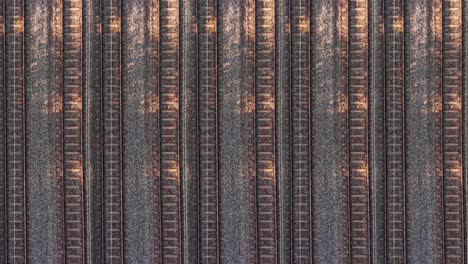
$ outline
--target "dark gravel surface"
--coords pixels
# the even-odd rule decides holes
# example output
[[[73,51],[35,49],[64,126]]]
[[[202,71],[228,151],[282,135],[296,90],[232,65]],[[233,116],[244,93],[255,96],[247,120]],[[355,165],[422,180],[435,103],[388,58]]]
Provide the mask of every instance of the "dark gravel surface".
[[[372,244],[371,251],[373,263],[384,263],[385,259],[385,197],[385,154],[384,152],[385,140],[384,136],[385,126],[384,120],[385,112],[384,64],[385,58],[379,55],[383,53],[384,49],[384,36],[383,25],[384,21],[382,16],[384,1],[373,0],[369,2],[369,46],[369,93],[368,91],[369,110],[369,175],[371,187],[371,206],[372,210],[370,223],[372,228],[371,237]]]
[[[160,224],[157,212],[159,208],[158,202],[159,184],[157,162],[153,159],[157,156],[156,141],[158,133],[155,121],[157,117],[157,94],[154,88],[155,83],[153,77],[154,72],[155,52],[154,30],[153,25],[155,17],[153,6],[149,1],[139,0],[133,0],[124,2],[123,15],[125,27],[123,27],[123,47],[125,51],[122,55],[123,71],[123,95],[124,100],[123,105],[124,154],[126,158],[123,165],[125,178],[124,191],[124,207],[127,208],[124,221],[125,252],[126,262],[131,263],[155,263],[160,256],[158,235],[160,230]]]
[[[463,34],[462,38],[463,44],[463,71],[463,87],[462,94],[463,98],[462,102],[463,106],[463,164],[464,179],[468,178],[468,56],[465,55],[468,54],[468,23],[464,22],[468,20],[468,0],[464,0],[463,3],[462,15],[463,17]],[[464,198],[465,204],[464,208],[464,212],[468,212],[468,203],[465,202],[468,201],[468,192],[465,190],[468,190],[468,181],[464,180],[464,191],[465,189]],[[468,259],[468,244],[465,240],[465,259]],[[465,238],[468,237],[468,228],[465,228],[465,234]],[[465,219],[465,227],[467,226]]]
[[[85,213],[86,221],[85,242],[85,248],[87,263],[98,263],[102,261],[102,183],[102,157],[101,116],[101,56],[100,54],[101,44],[99,36],[100,28],[99,24],[100,4],[98,1],[86,1],[83,6],[84,8],[84,24],[83,31],[84,35],[83,68],[83,107],[84,111],[83,118],[83,136],[84,145],[83,150],[84,164],[85,198],[85,207],[89,209]]]
[[[248,7],[252,8],[253,1],[247,0],[219,0],[219,18],[222,36],[219,47],[219,70],[220,77],[219,104],[220,128],[219,173],[224,176],[220,178],[220,200],[221,210],[220,214],[221,250],[221,263],[253,263],[255,255],[255,222],[254,191],[253,186],[255,170],[252,163],[254,159],[252,134],[254,133],[252,104],[254,96],[249,83],[253,77],[253,68],[250,62],[253,50],[252,35],[248,35],[248,30],[253,27],[253,17],[247,15]]]
[[[406,129],[407,207],[407,253],[409,263],[441,263],[443,259],[443,234],[442,178],[441,133],[441,80],[440,76],[441,36],[441,29],[438,24],[441,18],[440,1],[435,0],[431,1],[418,0],[410,2],[406,7],[406,16],[405,23],[408,28],[405,41],[406,61]]]
[[[312,27],[311,35],[315,36],[311,42],[312,62],[312,92],[312,175],[314,175],[312,184],[313,210],[313,254],[314,263],[345,263],[349,256],[348,227],[348,193],[347,188],[349,175],[347,165],[348,153],[346,128],[347,124],[346,75],[340,75],[346,72],[346,50],[347,42],[345,29],[347,28],[346,9],[341,6],[341,1],[337,0],[330,3],[330,1],[314,0],[312,4],[311,24],[322,25],[318,27]]]
[[[57,1],[28,1],[25,8],[26,12],[26,41],[25,45],[26,53],[25,67],[26,81],[26,113],[27,171],[27,191],[28,263],[61,263],[64,257],[63,246],[63,229],[62,166],[61,159],[62,151],[61,116],[62,104],[60,85],[61,60],[60,55],[61,42],[60,44],[61,24],[61,11]]]
[[[6,161],[5,156],[0,156],[0,168],[3,168],[0,172],[0,190],[4,190],[6,186],[6,172],[5,167]],[[5,237],[6,232],[6,228],[5,224],[6,220],[6,215],[2,215],[0,218],[0,237]],[[6,140],[5,133],[0,133],[0,153],[5,153],[6,149]],[[6,131],[6,127],[5,123],[6,117],[6,112],[3,112],[0,116],[0,131]],[[0,109],[4,109],[5,103],[5,95],[6,97],[5,89],[0,89]],[[1,51],[0,56],[0,70],[3,72],[5,69],[5,53]],[[5,208],[6,203],[5,202],[6,192],[0,192],[0,208]],[[6,242],[4,245],[0,247],[0,259],[5,259],[6,255]],[[5,10],[1,8],[0,13],[0,24],[4,24],[5,20]],[[5,30],[0,30],[0,39],[3,39],[5,35]],[[5,79],[5,75],[2,74],[0,77],[0,83],[4,83]],[[0,42],[0,50],[4,50],[5,46],[5,42]],[[0,3],[4,3],[0,1]]]
[[[183,257],[185,263],[195,263],[198,261],[199,243],[199,200],[198,196],[199,186],[199,168],[198,163],[199,147],[199,134],[197,130],[198,122],[197,116],[199,107],[198,102],[198,93],[197,89],[199,72],[197,67],[198,63],[197,28],[196,10],[198,1],[194,0],[181,1],[181,11],[182,17],[181,22],[181,51],[180,104],[181,112],[180,117],[181,131],[180,135],[181,161],[182,198],[185,205],[182,212],[183,218],[183,238],[184,242]]]
[[[291,138],[291,100],[290,69],[291,63],[289,59],[291,49],[290,34],[288,24],[290,17],[289,1],[281,0],[277,2],[276,13],[276,49],[277,51],[276,60],[277,77],[276,75],[277,91],[277,126],[276,131],[277,135],[276,140],[277,160],[276,158],[278,193],[278,234],[279,238],[278,245],[279,250],[278,255],[278,259],[280,263],[288,263],[292,257],[292,244],[291,246],[292,238],[290,234],[292,230],[292,177],[292,157],[290,149],[292,141]]]

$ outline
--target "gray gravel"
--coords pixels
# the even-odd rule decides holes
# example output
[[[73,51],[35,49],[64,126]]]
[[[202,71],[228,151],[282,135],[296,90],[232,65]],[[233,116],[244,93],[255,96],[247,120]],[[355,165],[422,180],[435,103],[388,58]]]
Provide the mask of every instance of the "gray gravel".
[[[124,184],[124,204],[125,212],[124,216],[125,260],[129,263],[155,263],[160,257],[160,245],[159,241],[160,223],[158,215],[159,207],[159,174],[157,160],[157,130],[156,122],[157,118],[157,92],[153,78],[155,69],[155,46],[152,23],[155,18],[148,1],[142,0],[124,1],[123,26],[123,40],[122,69],[123,79],[122,88],[124,101],[123,102],[123,149],[125,158],[123,166]]]
[[[377,0],[373,0],[369,2],[369,12],[370,18],[369,22],[370,28],[369,45],[369,92],[368,90],[369,102],[369,175],[371,187],[371,224],[372,230],[371,234],[372,248],[372,260],[375,263],[385,263],[385,232],[385,209],[385,185],[386,181],[385,172],[385,141],[384,137],[385,123],[384,125],[385,106],[384,65],[385,57],[381,55],[384,49],[383,10],[384,1]]]
[[[278,259],[280,263],[288,263],[291,259],[292,255],[292,238],[290,234],[292,230],[292,196],[291,194],[292,184],[291,129],[290,106],[291,108],[290,63],[289,57],[291,48],[289,40],[290,35],[287,22],[289,22],[289,1],[285,0],[278,0],[276,7],[276,47],[277,53],[276,60],[276,72],[277,76],[276,83],[277,88],[276,92],[277,102],[276,108],[277,112],[276,131],[277,135],[276,142],[277,159],[276,157],[278,193],[278,245],[279,255]]]
[[[405,66],[406,70],[405,82],[406,94],[406,137],[407,217],[407,245],[408,263],[443,263],[443,231],[442,180],[441,129],[441,101],[440,90],[441,78],[436,76],[440,76],[440,62],[441,28],[436,26],[441,16],[440,9],[436,10],[437,5],[441,6],[440,1],[432,0],[415,0],[407,3],[405,12],[406,42],[405,48],[406,56]]]
[[[5,142],[5,133],[2,132],[6,130],[5,121],[6,113],[3,111],[0,115],[0,131],[3,133],[0,133],[0,153],[5,153],[6,147]],[[0,168],[2,168],[0,171],[0,190],[4,190],[6,181],[6,173],[5,166],[6,162],[5,155],[0,155]],[[5,103],[6,90],[2,85],[4,84],[5,76],[3,73],[0,77],[0,109],[4,109]],[[6,215],[2,214],[0,217],[0,237],[5,237],[6,230],[5,225]],[[0,192],[0,208],[5,208],[6,203],[5,202],[6,192]],[[6,253],[5,242],[4,245],[0,246],[0,259],[5,259]],[[4,15],[4,10],[3,7],[0,11],[0,24],[3,24],[5,20]],[[5,57],[5,53],[0,51],[0,61],[4,61]],[[4,72],[5,68],[5,63],[0,63],[0,71]],[[5,35],[4,31],[0,31],[0,39],[3,39]],[[3,41],[0,44],[0,50],[4,50],[5,45]]]
[[[27,182],[28,258],[28,263],[61,263],[63,259],[63,234],[62,161],[62,139],[61,120],[62,116],[61,99],[61,91],[59,81],[61,70],[60,66],[61,62],[57,52],[61,45],[59,41],[61,32],[61,12],[57,1],[35,0],[26,2],[26,62],[25,72],[26,76],[26,128]]]
[[[182,202],[185,205],[182,212],[183,218],[183,238],[184,246],[183,255],[185,263],[197,263],[198,259],[199,240],[198,217],[199,213],[198,184],[198,130],[197,132],[198,122],[197,118],[198,112],[197,98],[198,94],[197,87],[198,74],[197,63],[198,58],[197,40],[198,42],[197,33],[196,21],[197,0],[186,0],[180,2],[182,18],[180,22],[182,35],[180,41],[181,48],[180,97],[180,118],[181,134],[180,138],[181,160]]]
[[[463,159],[464,185],[464,191],[465,189],[464,197],[465,199],[464,212],[468,212],[468,203],[465,202],[468,201],[468,181],[465,179],[468,179],[468,56],[465,55],[468,54],[468,23],[463,23],[463,55],[464,53],[463,62],[464,68],[462,73],[463,75],[463,85],[462,89],[463,103],[462,101],[463,107]],[[468,0],[462,1],[463,5],[463,12],[462,10],[463,21],[468,21]],[[468,237],[468,222],[466,217],[463,223],[465,227],[465,238]],[[468,259],[468,244],[465,239],[465,259]]]
[[[253,26],[253,15],[248,22],[247,12],[248,2],[253,3],[249,0],[220,0],[218,9],[221,26],[220,31],[222,35],[219,47],[219,70],[220,77],[219,86],[219,126],[220,148],[219,156],[220,160],[219,171],[221,176],[219,189],[221,212],[220,218],[221,246],[221,263],[255,263],[255,228],[256,222],[254,201],[255,197],[254,180],[255,170],[251,163],[255,158],[253,151],[253,142],[252,133],[254,133],[252,108],[249,104],[253,97],[252,86],[248,84],[248,78],[253,76],[253,68],[249,68],[249,46],[247,36],[247,29]]]
[[[85,36],[83,43],[85,49],[83,55],[85,69],[83,71],[83,102],[84,114],[83,118],[84,122],[83,127],[84,155],[85,199],[88,210],[85,215],[86,219],[86,255],[88,263],[99,263],[102,259],[102,228],[101,224],[102,216],[102,169],[102,156],[101,118],[100,114],[101,108],[101,89],[100,80],[101,76],[100,63],[101,59],[100,52],[100,39],[98,23],[99,19],[99,2],[95,1],[85,1],[83,5],[85,13],[83,17],[84,21],[83,31]]]
[[[311,35],[314,37],[311,43],[312,87],[312,169],[313,180],[312,184],[313,210],[313,262],[326,264],[331,263],[347,263],[349,255],[348,197],[348,180],[349,174],[347,166],[348,155],[346,125],[347,127],[346,74],[343,73],[348,69],[343,62],[346,58],[342,51],[347,48],[345,27],[347,22],[345,10],[340,6],[341,0],[315,0],[310,3],[312,4],[311,25],[321,25],[312,27]]]

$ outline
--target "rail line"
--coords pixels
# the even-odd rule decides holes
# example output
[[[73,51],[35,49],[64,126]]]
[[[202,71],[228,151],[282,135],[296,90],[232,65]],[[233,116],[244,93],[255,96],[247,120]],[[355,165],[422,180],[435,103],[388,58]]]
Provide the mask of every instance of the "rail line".
[[[462,52],[461,48],[462,40],[461,16],[462,6],[460,0],[443,0],[443,21],[442,73],[443,77],[443,146],[444,174],[444,184],[445,246],[445,259],[446,263],[464,263],[464,248],[463,197],[462,144],[462,106],[461,102],[462,94]]]
[[[24,4],[22,0],[7,0],[5,5],[6,25],[5,31],[6,35],[5,47],[6,53],[6,102],[7,146],[6,152],[7,166],[7,224],[8,232],[6,244],[8,252],[7,263],[26,263],[27,256],[26,243],[27,238],[26,231],[26,206],[25,173],[25,113],[24,64]]]
[[[367,0],[349,0],[349,33],[348,88],[348,93],[349,143],[349,162],[350,182],[349,186],[350,200],[350,231],[351,263],[369,263],[370,259],[370,246],[369,241],[370,237],[369,208],[368,146],[368,57],[367,53],[368,43],[367,4]]]
[[[179,263],[181,260],[182,249],[181,238],[181,214],[180,179],[179,154],[179,41],[179,0],[162,0],[160,3],[160,54],[159,58],[160,90],[160,125],[161,129],[160,134],[161,140],[160,144],[161,180],[160,190],[161,196],[162,258],[163,263]]]
[[[277,248],[276,243],[277,239],[276,204],[276,184],[275,161],[275,48],[275,21],[274,17],[275,7],[275,1],[271,0],[257,0],[255,8],[256,41],[255,44],[255,74],[256,102],[255,120],[256,126],[256,164],[257,176],[256,180],[257,222],[257,257],[259,263],[277,263]]]
[[[385,67],[386,80],[385,81],[386,91],[385,108],[386,132],[386,170],[387,180],[386,184],[387,202],[386,224],[387,234],[387,259],[388,263],[404,263],[406,259],[406,247],[405,243],[406,239],[405,200],[405,158],[404,125],[404,45],[403,16],[404,8],[402,0],[393,0],[385,3],[385,48],[386,52]]]
[[[219,240],[218,185],[218,140],[217,85],[217,5],[215,0],[199,0],[198,5],[198,80],[199,84],[198,89],[198,115],[199,135],[199,159],[200,165],[199,170],[199,206],[200,214],[199,225],[200,245],[199,254],[201,263],[219,263]]]
[[[63,119],[63,161],[64,185],[65,249],[65,261],[68,263],[83,263],[84,259],[84,233],[83,172],[82,133],[82,53],[82,1],[78,0],[64,0],[63,5]]]
[[[386,263],[405,263],[420,258],[444,258],[446,263],[465,263],[467,250],[466,209],[466,129],[466,97],[463,93],[466,72],[467,0],[435,0],[430,8],[424,1],[384,0],[338,0],[330,4],[325,0],[246,0],[244,9],[218,10],[218,5],[228,6],[232,1],[194,0],[181,9],[179,0],[136,1],[127,7],[138,8],[146,4],[140,23],[151,29],[137,46],[130,42],[141,33],[135,29],[130,36],[121,31],[133,14],[130,9],[122,20],[123,0],[95,1],[96,9],[86,10],[83,0],[65,0],[47,5],[47,13],[62,19],[47,29],[46,55],[40,62],[52,61],[52,65],[42,67],[40,71],[52,75],[42,80],[62,82],[63,113],[40,116],[63,130],[51,135],[63,139],[63,168],[58,159],[56,175],[63,169],[63,199],[54,200],[63,205],[63,215],[64,237],[56,236],[54,248],[65,247],[65,263],[85,263],[91,260],[106,263],[124,263],[123,117],[122,66],[126,60],[121,54],[128,48],[133,53],[130,62],[138,61],[129,83],[140,85],[142,68],[151,61],[152,68],[143,69],[145,86],[149,80],[155,89],[149,87],[142,104],[146,107],[144,126],[131,131],[153,130],[149,147],[155,180],[154,206],[151,211],[157,218],[151,227],[157,253],[152,256],[162,263],[180,263],[195,259],[202,263],[217,263],[234,258],[261,263],[293,262],[302,264],[315,262]],[[24,34],[25,0],[1,0],[0,23],[0,60],[4,86],[0,92],[1,128],[0,193],[0,237],[6,241],[0,247],[0,262],[25,264],[29,258],[27,229],[26,138],[33,134],[32,149],[37,145],[37,135],[26,127],[26,109],[39,109],[36,99],[30,106],[25,82],[39,83],[31,64],[32,77],[25,73],[25,55],[32,64],[25,46],[31,39],[36,50],[36,34]],[[223,191],[225,171],[247,175],[233,191]],[[236,117],[245,135],[232,135],[220,117]],[[226,216],[226,204],[249,210],[239,215],[248,223],[240,224]],[[249,153],[224,167],[224,157],[229,151]],[[225,239],[236,227],[250,228],[234,238]],[[82,65],[87,52],[98,45],[88,63]],[[181,164],[191,164],[185,177],[181,177]],[[434,27],[424,32],[418,18]],[[46,103],[60,103],[60,96],[54,94]],[[140,46],[153,58],[138,57]],[[196,124],[197,132],[187,138],[191,124]],[[225,21],[239,23],[241,28],[233,30]],[[233,199],[250,195],[246,205]],[[85,163],[85,155],[101,157],[94,161]],[[221,89],[241,85],[234,93]],[[234,110],[229,108],[234,99],[241,105]],[[426,154],[430,160],[418,158],[418,152]],[[39,94],[46,96],[55,91],[48,89]],[[83,96],[91,106],[83,109]],[[30,218],[30,231],[38,226]],[[421,223],[430,222],[426,234]],[[60,147],[50,149],[62,156]],[[90,88],[101,82],[101,90]],[[149,13],[154,21],[145,24]],[[187,40],[181,53],[180,41]],[[189,60],[181,63],[180,53]],[[61,75],[52,76],[61,66]],[[183,192],[191,192],[182,202]],[[422,172],[419,167],[437,171]],[[37,250],[44,257],[42,244]],[[186,88],[179,84],[181,75]],[[136,105],[132,113],[140,114]]]
[[[104,262],[114,264],[123,263],[123,219],[122,215],[123,211],[122,200],[122,160],[121,115],[121,73],[120,69],[121,65],[121,19],[120,0],[104,0],[101,4],[102,20],[102,48],[103,102],[102,106],[103,116],[103,163],[104,203],[103,207],[104,213],[103,229],[104,235]]]
[[[311,243],[312,239],[311,222],[311,188],[310,133],[310,67],[309,40],[310,36],[309,23],[309,0],[295,0],[290,2],[291,36],[291,83],[292,89],[291,94],[292,136],[292,204],[292,258],[295,263],[312,263],[312,247]]]

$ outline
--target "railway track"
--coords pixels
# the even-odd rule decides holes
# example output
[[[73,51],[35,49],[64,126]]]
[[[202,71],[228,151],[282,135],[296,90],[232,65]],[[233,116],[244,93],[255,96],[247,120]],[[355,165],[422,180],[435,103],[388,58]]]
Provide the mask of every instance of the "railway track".
[[[445,246],[445,263],[464,263],[464,222],[463,196],[462,145],[462,106],[461,102],[462,94],[462,81],[461,77],[462,67],[462,30],[461,26],[462,2],[458,0],[445,0],[442,2],[443,30],[442,65],[443,70],[442,90],[443,110],[443,138],[444,184]]]
[[[311,185],[310,138],[310,73],[309,38],[310,40],[309,27],[309,13],[310,5],[308,0],[296,0],[290,2],[291,32],[290,38],[291,44],[291,83],[292,89],[291,93],[292,137],[292,204],[292,258],[295,263],[311,263],[312,258],[311,205]]]
[[[26,242],[27,238],[26,203],[25,166],[25,96],[24,69],[24,3],[20,0],[9,0],[5,2],[5,30],[6,80],[6,130],[7,138],[6,151],[7,195],[6,199],[7,229],[8,227],[6,243],[8,254],[7,263],[26,263],[27,255]]]
[[[200,0],[198,4],[198,83],[199,156],[199,212],[199,234],[200,238],[199,255],[201,263],[219,263],[219,216],[218,208],[219,204],[218,199],[218,140],[217,71],[217,1],[213,0]]]
[[[181,261],[182,246],[181,237],[181,215],[179,151],[179,53],[179,0],[162,0],[159,7],[160,13],[160,54],[159,58],[160,92],[159,98],[160,104],[160,170],[161,184],[160,188],[161,202],[161,220],[162,262],[177,263]]]
[[[404,118],[404,43],[403,20],[404,10],[403,1],[399,0],[392,0],[385,4],[385,49],[386,53],[385,66],[385,77],[386,97],[385,101],[386,139],[386,173],[387,177],[386,188],[387,203],[386,216],[386,232],[387,242],[386,254],[388,263],[404,263],[406,259],[406,215],[405,211],[406,207],[405,196],[405,161]]]
[[[101,4],[102,18],[102,93],[103,102],[102,105],[103,139],[103,195],[104,199],[103,206],[104,213],[103,228],[104,245],[103,247],[105,263],[123,263],[123,225],[122,216],[123,212],[122,185],[123,176],[122,173],[122,151],[121,100],[121,13],[119,0],[103,0]]]
[[[351,263],[370,263],[370,255],[369,190],[368,159],[368,54],[367,49],[368,45],[367,0],[352,0],[348,2],[349,8],[349,40],[348,47],[349,51],[348,68],[348,105],[349,142],[350,204],[350,231]]]
[[[81,42],[82,38],[82,31],[81,27],[82,23],[82,2],[79,0],[65,0],[63,3],[63,158],[64,188],[65,250],[65,261],[68,263],[83,263],[84,259],[84,227],[83,178],[82,128],[82,58],[81,54],[82,46]]]
[[[273,0],[262,0],[256,1],[255,12],[256,20],[255,63],[255,80],[256,96],[255,101],[256,107],[255,111],[256,139],[256,189],[257,223],[257,257],[259,263],[276,263],[277,259],[276,232],[277,232],[276,211],[276,188],[275,153],[275,63],[275,21],[274,17],[275,3]]]
[[[44,261],[121,263],[146,260],[167,263],[199,262],[204,263],[347,263],[466,262],[466,127],[467,95],[463,94],[466,77],[467,0],[335,0],[187,0],[156,0],[48,1],[0,0],[0,70],[1,147],[0,172],[0,235],[5,241],[0,247],[0,260],[6,263]],[[42,216],[41,200],[47,201],[47,209]],[[37,243],[45,234],[53,239]],[[44,5],[47,18],[37,10]],[[41,178],[46,174],[58,177]]]

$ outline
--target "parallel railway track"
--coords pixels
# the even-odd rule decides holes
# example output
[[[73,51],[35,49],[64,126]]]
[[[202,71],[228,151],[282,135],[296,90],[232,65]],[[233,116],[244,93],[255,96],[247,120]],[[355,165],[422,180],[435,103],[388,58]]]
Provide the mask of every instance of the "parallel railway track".
[[[63,161],[64,185],[65,259],[66,263],[83,263],[84,259],[84,224],[83,171],[82,134],[82,65],[81,46],[82,34],[82,2],[79,0],[65,0],[63,3]]]
[[[256,36],[255,43],[255,82],[256,96],[255,101],[256,107],[255,111],[256,137],[256,183],[257,229],[257,258],[259,263],[277,263],[277,248],[276,243],[277,239],[276,202],[275,142],[275,60],[275,21],[274,17],[275,5],[275,1],[271,0],[256,0],[255,13]]]
[[[442,67],[443,81],[442,79],[443,121],[443,137],[444,183],[445,241],[445,263],[464,263],[464,246],[463,197],[462,142],[462,106],[461,102],[462,94],[462,48],[462,27],[461,20],[462,8],[461,1],[457,0],[443,0],[442,4],[443,28]]]
[[[350,205],[350,231],[351,263],[369,263],[370,259],[370,253],[369,192],[368,157],[368,60],[367,48],[368,46],[367,0],[352,0],[348,2],[349,6],[349,40],[348,47],[349,51],[348,68],[348,95],[349,141]]]
[[[199,252],[200,263],[219,263],[219,243],[218,180],[219,176],[218,171],[218,110],[217,103],[218,99],[217,92],[217,0],[202,0],[198,1],[198,115],[199,137],[199,217],[199,235],[200,239]]]
[[[404,46],[403,17],[404,8],[402,0],[392,0],[385,4],[385,49],[386,53],[385,64],[385,72],[386,76],[385,83],[386,94],[385,105],[385,111],[386,129],[385,133],[386,141],[386,173],[387,177],[386,188],[386,193],[387,197],[386,202],[386,234],[387,242],[386,254],[388,263],[404,263],[406,259],[406,236],[405,229],[406,225],[405,212],[406,207],[405,196],[405,173],[404,108]]]
[[[161,183],[160,187],[161,203],[161,221],[162,261],[169,263],[177,263],[181,261],[182,247],[181,234],[181,209],[180,186],[179,139],[179,26],[179,0],[164,0],[160,2],[159,10],[160,12],[159,68],[160,92],[159,96],[160,108],[160,171]]]
[[[121,19],[120,0],[103,0],[101,4],[102,19],[102,98],[103,146],[103,208],[104,212],[103,229],[104,245],[103,247],[105,263],[123,263],[123,224],[122,213],[123,215],[122,182],[123,178],[122,171],[122,160],[121,93]]]
[[[130,249],[124,246],[128,222],[137,223],[134,209],[125,211],[126,196],[142,188],[137,169],[126,170],[124,145],[138,149],[139,140],[123,141],[134,131],[144,131],[147,157],[139,157],[138,164],[148,164],[154,193],[141,193],[141,198],[151,194],[144,217],[158,217],[151,225],[152,258],[164,263],[181,263],[197,259],[201,264],[233,261],[267,263],[378,263],[404,263],[419,260],[430,262],[466,263],[466,132],[466,96],[463,92],[466,69],[466,0],[403,1],[328,0],[197,0],[182,6],[180,0],[136,1],[128,5],[122,0],[103,0],[88,14],[83,0],[64,0],[46,4],[48,14],[62,18],[43,32],[56,38],[44,44],[46,56],[38,58],[40,71],[24,62],[34,62],[41,44],[36,29],[29,37],[23,21],[41,16],[23,0],[1,0],[0,23],[2,86],[0,93],[1,124],[0,195],[0,235],[5,241],[0,250],[0,261],[8,263],[27,263],[31,252],[49,258],[43,251],[46,246],[35,242],[37,234],[58,234],[52,243],[54,249],[64,249],[51,257],[69,263],[124,263]],[[35,168],[38,135],[26,127],[27,103],[40,110],[42,101],[25,87],[28,80],[34,89],[43,80],[60,83],[61,94],[55,94],[56,86],[39,91],[48,98],[40,118],[51,122],[39,128],[41,134],[57,127],[60,131],[46,139],[57,144],[47,149],[53,169],[52,175],[63,175],[63,198],[51,193],[49,198],[63,205],[63,212],[45,214],[54,221],[63,221],[64,234],[59,226],[51,232],[37,232],[37,226],[28,227],[41,221],[26,197],[42,179],[28,175],[26,168]],[[131,112],[141,126],[125,130],[125,117]],[[234,118],[242,135],[232,135],[224,117]],[[139,30],[129,21],[135,21],[152,30],[139,40]],[[135,20],[131,7],[152,6],[135,13],[146,16]],[[146,89],[134,94],[131,88],[140,85],[141,75]],[[138,182],[124,193],[125,178]],[[244,156],[225,161],[226,156],[241,151]],[[92,112],[97,118],[87,115],[89,105],[102,107]],[[230,4],[242,4],[246,7],[238,13]],[[425,32],[418,19],[433,26]],[[98,71],[93,80],[84,80],[91,71]],[[231,232],[240,226],[244,229],[233,237]],[[94,165],[87,159],[102,155]],[[88,171],[97,172],[88,184]],[[88,54],[87,50],[100,45],[100,49]],[[134,257],[147,248],[131,251]],[[46,184],[61,183],[61,179],[53,179]],[[83,63],[89,54],[98,56]],[[239,23],[235,29],[225,21]],[[139,233],[127,241],[137,242]],[[49,165],[38,166],[42,173]],[[137,53],[143,46],[145,57]],[[30,136],[34,144],[26,148]],[[136,102],[127,109],[125,102]],[[145,108],[140,112],[140,97]],[[41,6],[33,0],[31,7]],[[429,221],[427,230],[421,226]]]
[[[6,154],[7,189],[6,187],[7,198],[6,208],[8,233],[6,240],[8,254],[7,263],[26,263],[27,257],[26,240],[27,242],[26,199],[25,151],[25,93],[24,70],[24,3],[20,0],[7,0],[5,4],[6,25],[5,29],[6,37],[5,43],[6,67],[6,131],[7,135]]]
[[[292,229],[292,258],[295,263],[311,263],[312,256],[311,207],[311,179],[310,138],[310,71],[309,41],[310,37],[309,30],[310,23],[309,16],[310,5],[308,0],[296,0],[290,2],[291,31],[290,39],[291,43],[291,90],[292,144]]]

